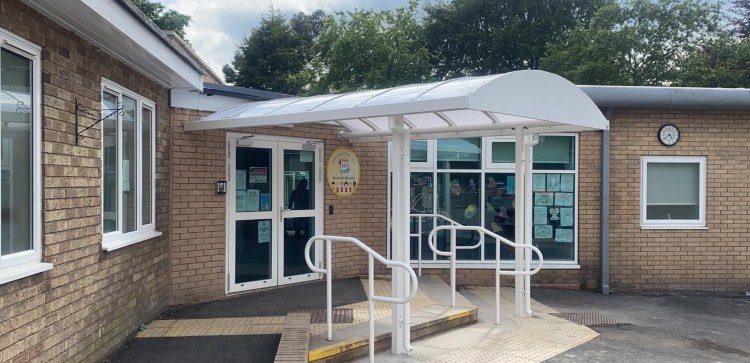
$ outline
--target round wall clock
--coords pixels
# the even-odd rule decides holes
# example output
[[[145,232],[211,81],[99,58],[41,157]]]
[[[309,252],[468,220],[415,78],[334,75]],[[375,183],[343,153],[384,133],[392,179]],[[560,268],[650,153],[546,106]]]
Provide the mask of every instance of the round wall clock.
[[[675,125],[671,124],[665,124],[660,127],[657,135],[659,140],[663,145],[668,146],[673,146],[679,141],[680,137],[680,130]]]

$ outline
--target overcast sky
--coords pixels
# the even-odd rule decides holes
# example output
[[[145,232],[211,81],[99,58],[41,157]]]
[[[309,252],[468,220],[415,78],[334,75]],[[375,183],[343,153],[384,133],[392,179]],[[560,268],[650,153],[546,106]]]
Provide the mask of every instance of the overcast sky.
[[[328,14],[339,11],[358,9],[389,9],[407,5],[408,0],[244,0],[160,0],[169,9],[173,9],[192,17],[192,21],[186,32],[187,37],[198,54],[219,76],[223,77],[221,67],[225,64],[231,63],[235,50],[251,29],[258,26],[261,16],[268,11],[271,5],[288,15],[302,11],[309,14],[317,9],[322,9]]]

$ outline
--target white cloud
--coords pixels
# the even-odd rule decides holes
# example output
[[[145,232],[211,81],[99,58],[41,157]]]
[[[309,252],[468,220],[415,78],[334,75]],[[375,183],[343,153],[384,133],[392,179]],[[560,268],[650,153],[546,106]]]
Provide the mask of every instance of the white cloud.
[[[275,0],[271,1],[247,0],[161,0],[168,9],[172,9],[192,17],[192,22],[186,30],[186,36],[199,56],[219,75],[223,76],[221,69],[223,65],[231,63],[237,46],[251,30],[259,24],[261,16],[269,10],[271,5],[288,15],[301,11],[309,14],[317,9],[323,9],[326,13],[331,14],[336,11],[343,11],[355,9],[367,9],[371,8],[384,9],[406,6],[407,0]]]

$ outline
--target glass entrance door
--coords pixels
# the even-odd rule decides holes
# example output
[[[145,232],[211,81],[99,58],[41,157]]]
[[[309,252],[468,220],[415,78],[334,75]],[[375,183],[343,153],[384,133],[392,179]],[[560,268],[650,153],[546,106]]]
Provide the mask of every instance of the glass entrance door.
[[[322,229],[321,154],[315,144],[299,142],[260,140],[253,138],[229,138],[229,191],[227,195],[227,233],[227,292],[233,292],[315,279],[320,276],[311,272],[305,263],[303,251],[308,239]],[[317,262],[318,250],[312,250],[312,260]]]

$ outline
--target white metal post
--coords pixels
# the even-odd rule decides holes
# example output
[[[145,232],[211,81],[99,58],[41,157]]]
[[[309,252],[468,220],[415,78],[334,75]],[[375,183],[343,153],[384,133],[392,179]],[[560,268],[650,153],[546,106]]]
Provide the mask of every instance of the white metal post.
[[[325,267],[327,271],[326,274],[327,298],[327,315],[326,319],[327,323],[327,335],[328,341],[332,341],[332,275],[331,240],[327,238],[325,247],[326,251],[326,258]]]
[[[527,185],[525,178],[526,174],[524,169],[525,163],[525,137],[523,127],[516,128],[515,154],[516,158],[515,163],[516,192],[515,197],[515,242],[521,244],[525,242],[526,222],[526,217],[525,205],[526,201]],[[525,316],[524,298],[523,291],[525,291],[525,278],[522,276],[515,276],[515,315],[520,318]],[[523,248],[514,248],[515,266],[516,271],[523,269],[525,253]]]
[[[526,230],[525,235],[525,240],[520,242],[532,246],[533,208],[532,187],[531,187],[533,164],[533,148],[538,142],[539,138],[538,134],[534,134],[532,140],[525,143],[525,160],[524,171],[526,180],[526,188],[527,192],[524,199],[526,208],[525,220]],[[532,313],[531,308],[530,289],[531,291],[530,275],[524,275],[524,317],[530,317]],[[524,248],[524,271],[530,271],[530,267],[532,258],[532,253],[530,248]]]
[[[410,139],[404,125],[404,119],[402,115],[391,115],[389,119],[389,127],[393,133],[392,140],[392,149],[390,161],[392,166],[393,174],[392,191],[393,195],[392,254],[392,259],[409,264],[409,257],[410,241],[408,224],[410,216],[409,193]],[[408,354],[410,337],[409,316],[409,303],[405,304],[393,304],[392,309],[392,354]],[[410,288],[409,278],[403,269],[392,269],[392,286],[395,298],[402,299],[409,295]]]

